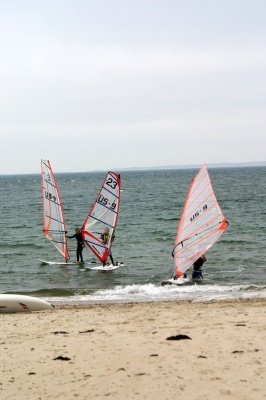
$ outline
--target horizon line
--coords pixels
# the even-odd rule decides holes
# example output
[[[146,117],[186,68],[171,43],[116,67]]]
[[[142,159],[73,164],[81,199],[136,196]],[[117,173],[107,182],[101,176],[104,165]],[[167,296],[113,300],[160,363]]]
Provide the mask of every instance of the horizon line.
[[[107,170],[109,171],[123,171],[125,172],[159,170],[166,170],[195,169],[200,167],[203,163],[199,164],[195,164],[173,165],[155,166],[145,167],[131,167],[113,168]],[[234,163],[230,162],[224,163],[206,163],[208,168],[223,168],[254,167],[261,167],[266,166],[266,161],[257,161],[253,162],[238,162]],[[91,173],[95,173],[104,172],[108,169],[94,169],[96,170],[79,171],[75,172],[71,171],[59,172],[55,172],[58,174],[68,174]],[[32,175],[39,175],[38,171],[33,173],[0,173],[0,176],[11,176]]]

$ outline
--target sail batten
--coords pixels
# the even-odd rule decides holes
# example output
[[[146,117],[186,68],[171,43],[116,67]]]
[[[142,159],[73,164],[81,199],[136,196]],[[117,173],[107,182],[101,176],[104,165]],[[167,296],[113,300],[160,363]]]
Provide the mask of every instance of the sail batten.
[[[51,240],[53,239],[49,240],[53,243],[60,244],[64,245],[66,243],[64,242],[59,241],[55,240]]]
[[[112,225],[107,223],[108,222],[103,222],[103,220],[98,218],[92,217],[92,219],[96,222],[94,223],[99,222],[106,226],[113,227]],[[96,233],[92,231],[90,231],[93,233]]]
[[[47,215],[46,214],[47,219],[51,220],[55,222],[57,222],[61,224],[63,223],[63,221],[53,218]],[[62,232],[64,231],[50,229],[46,229],[47,231],[52,232]]]
[[[56,233],[64,233],[64,231],[57,230],[53,230],[49,229],[50,230],[45,230],[45,232]]]
[[[215,216],[214,215],[213,219],[201,225],[199,225],[197,229],[193,231],[193,235],[196,235],[198,231],[203,233],[203,229],[205,226],[209,226],[208,230],[212,229],[212,226],[209,225],[214,224],[217,219],[219,219],[219,224],[220,222],[221,224],[220,219],[222,216],[222,214],[219,214]],[[189,226],[185,227],[184,226],[184,231],[191,227],[191,223]],[[200,220],[199,218],[198,221]]]
[[[120,175],[114,172],[109,171],[106,176],[101,187],[97,197],[82,227],[82,235],[85,241],[88,246],[102,263],[108,257],[112,243],[111,239],[117,225],[120,203],[120,198],[121,184]],[[101,234],[108,231],[109,238],[108,243],[104,244],[101,239]]]
[[[215,195],[205,163],[201,168],[196,176],[192,179],[182,212],[176,236],[174,251],[174,261],[175,259],[174,274],[181,277],[189,267],[190,268],[199,257],[208,251],[224,232],[228,224],[219,205]]]
[[[47,180],[44,178],[44,182],[51,186],[56,187],[51,181]]]
[[[113,196],[117,198],[118,200],[119,196],[118,196],[108,189],[104,187],[103,190],[109,193]]]
[[[59,207],[61,207],[61,204],[54,199],[49,197],[49,196],[46,195],[46,194],[45,192],[45,197],[48,199],[49,199],[50,202],[55,204]]]
[[[66,229],[64,219],[64,215],[62,207],[62,204],[57,184],[49,160],[41,160],[42,182],[42,193],[43,215],[43,230],[44,234],[47,238],[57,249],[64,257],[66,261],[69,259],[69,255],[68,250],[66,236]]]

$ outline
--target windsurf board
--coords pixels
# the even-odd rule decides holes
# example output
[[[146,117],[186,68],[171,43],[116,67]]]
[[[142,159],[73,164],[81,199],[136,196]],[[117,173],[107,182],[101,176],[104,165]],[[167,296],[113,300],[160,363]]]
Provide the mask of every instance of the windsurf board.
[[[84,265],[80,262],[75,262],[67,261],[69,262],[61,261],[63,262],[55,261],[48,261],[40,259],[39,260],[42,264],[53,265],[69,266],[78,265]]]
[[[166,280],[161,283],[161,286],[170,285],[177,285],[175,286],[183,285],[192,281],[188,278],[179,278],[177,279],[171,278],[167,280]]]
[[[125,265],[124,264],[123,262],[117,262],[116,265],[110,264],[106,264],[104,267],[103,264],[91,267],[86,267],[87,269],[99,271],[111,271],[119,268]]]
[[[0,294],[0,313],[12,313],[21,312],[40,311],[50,309],[54,307],[52,305],[44,300],[35,297],[17,294]]]

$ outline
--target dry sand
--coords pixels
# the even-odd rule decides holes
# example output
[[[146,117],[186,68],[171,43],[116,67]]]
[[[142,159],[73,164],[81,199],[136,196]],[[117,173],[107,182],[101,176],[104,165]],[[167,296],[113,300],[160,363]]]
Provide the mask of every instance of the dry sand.
[[[169,399],[204,400],[214,399],[255,400],[266,399],[265,366],[265,301],[261,300],[207,303],[169,302],[126,304],[92,305],[80,307],[57,307],[51,311],[0,315],[1,327],[1,356],[0,399],[32,400],[45,399],[101,399],[130,400],[134,399],[165,400]],[[167,340],[169,336],[186,335],[191,339]]]

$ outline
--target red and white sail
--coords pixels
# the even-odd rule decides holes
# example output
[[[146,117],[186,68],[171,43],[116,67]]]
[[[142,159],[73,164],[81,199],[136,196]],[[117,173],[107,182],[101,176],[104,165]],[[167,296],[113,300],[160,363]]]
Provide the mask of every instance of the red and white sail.
[[[57,185],[49,160],[41,160],[42,184],[42,193],[43,215],[43,231],[45,235],[50,241],[59,251],[64,257],[67,261],[69,258],[68,248],[67,246],[66,233],[65,235],[66,230],[62,205]]]
[[[189,267],[191,267],[197,259],[209,250],[224,232],[228,225],[226,220],[215,196],[206,165],[204,164],[201,168],[196,176],[192,180],[183,209],[176,236],[174,252],[175,270],[174,272],[177,277],[181,277]]]
[[[94,203],[82,227],[82,235],[86,243],[101,262],[107,259],[111,248],[112,243],[111,239],[117,225],[120,203],[121,180],[119,174],[110,171],[107,174],[103,182],[102,186]],[[104,244],[101,239],[101,234],[108,231],[109,237],[108,243]]]

